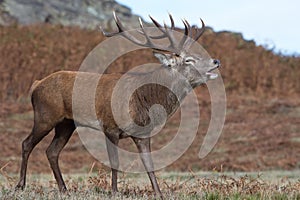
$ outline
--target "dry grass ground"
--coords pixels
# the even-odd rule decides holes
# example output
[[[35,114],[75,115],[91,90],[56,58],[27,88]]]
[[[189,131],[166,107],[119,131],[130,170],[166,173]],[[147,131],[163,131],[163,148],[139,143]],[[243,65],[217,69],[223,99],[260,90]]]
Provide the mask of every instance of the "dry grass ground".
[[[272,172],[250,173],[229,173],[207,172],[188,173],[166,172],[158,173],[160,186],[166,199],[271,199],[300,199],[300,180],[296,178],[300,171],[274,171]],[[16,177],[2,176],[0,186],[0,198],[3,199],[94,199],[111,199],[110,186],[110,176],[106,170],[101,170],[96,174],[80,174],[66,175],[66,182],[69,189],[68,193],[64,194],[59,193],[52,175],[29,175],[27,188],[23,191],[14,191],[14,187]],[[153,192],[148,179],[145,174],[120,174],[119,185],[119,193],[115,195],[115,199],[154,199]]]

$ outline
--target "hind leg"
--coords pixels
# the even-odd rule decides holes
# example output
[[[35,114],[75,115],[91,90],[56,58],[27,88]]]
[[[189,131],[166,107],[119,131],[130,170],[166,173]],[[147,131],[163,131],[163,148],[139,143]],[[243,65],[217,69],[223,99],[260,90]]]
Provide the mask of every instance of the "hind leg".
[[[16,187],[16,189],[24,189],[26,182],[26,173],[27,169],[28,159],[32,151],[37,144],[51,131],[53,127],[52,127],[47,124],[40,124],[42,123],[36,124],[35,122],[35,124],[30,135],[22,142],[22,158],[20,174],[20,179]]]
[[[117,180],[119,164],[118,150],[117,145],[118,147],[119,138],[113,138],[115,137],[108,138],[106,135],[106,143],[108,154],[109,159],[111,167],[111,171],[112,173],[111,180],[112,192],[114,195],[117,191],[118,193],[117,184]]]
[[[55,135],[51,143],[47,149],[46,151],[47,157],[58,185],[59,189],[61,192],[65,192],[67,189],[65,185],[64,181],[62,177],[58,162],[58,159],[61,151],[67,143],[69,140],[75,129],[76,128],[73,120],[69,120],[65,119],[60,123],[56,125],[55,130]]]

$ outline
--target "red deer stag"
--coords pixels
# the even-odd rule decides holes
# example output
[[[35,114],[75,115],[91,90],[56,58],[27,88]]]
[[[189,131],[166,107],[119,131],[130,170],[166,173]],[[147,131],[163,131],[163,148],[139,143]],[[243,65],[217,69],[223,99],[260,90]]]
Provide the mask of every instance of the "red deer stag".
[[[128,110],[134,123],[140,126],[146,126],[151,120],[149,116],[149,108],[155,104],[159,104],[164,107],[167,115],[167,119],[176,111],[179,106],[181,101],[191,89],[196,87],[211,79],[215,79],[218,75],[210,72],[220,66],[220,62],[214,59],[204,58],[200,55],[196,54],[191,54],[187,50],[194,42],[198,40],[205,30],[205,26],[202,20],[202,28],[191,27],[187,21],[183,20],[185,28],[184,35],[178,42],[172,33],[175,29],[173,17],[169,15],[171,22],[170,30],[166,25],[163,26],[151,17],[153,23],[161,35],[148,35],[140,19],[140,27],[139,34],[144,36],[145,41],[142,41],[125,31],[120,19],[114,14],[115,22],[119,30],[110,34],[103,31],[105,36],[110,37],[118,34],[129,40],[137,45],[150,48],[154,50],[154,56],[161,62],[161,67],[150,73],[145,73],[128,75],[128,85],[138,79],[143,79],[150,76],[167,77],[171,77],[170,80],[175,88],[178,82],[182,82],[186,83],[182,89],[181,100],[169,89],[158,84],[148,84],[141,87],[136,90],[131,97]],[[22,158],[20,174],[20,179],[16,187],[18,189],[24,189],[26,178],[26,172],[29,155],[37,144],[54,128],[55,134],[53,139],[46,152],[50,165],[52,169],[60,191],[63,192],[67,190],[59,168],[58,159],[60,153],[70,138],[73,132],[76,128],[75,124],[79,126],[92,127],[86,120],[79,121],[85,117],[83,116],[74,120],[72,108],[72,93],[76,75],[85,80],[88,80],[100,74],[83,72],[60,71],[52,74],[45,78],[33,84],[32,89],[31,97],[34,113],[34,125],[31,134],[22,142]],[[133,140],[137,147],[142,161],[150,179],[153,189],[158,197],[163,197],[154,172],[153,163],[150,152],[150,137],[139,137],[135,126],[129,125],[125,127],[126,131],[118,126],[114,119],[111,107],[111,98],[114,87],[123,74],[113,73],[111,74],[103,74],[96,89],[95,102],[95,108],[97,117],[102,126],[102,130],[106,137],[107,147],[112,172],[111,185],[113,193],[117,192],[117,175],[119,163],[117,146],[120,139],[129,137]],[[152,42],[162,38],[167,39],[170,43],[169,47]],[[119,94],[121,100],[123,94]]]

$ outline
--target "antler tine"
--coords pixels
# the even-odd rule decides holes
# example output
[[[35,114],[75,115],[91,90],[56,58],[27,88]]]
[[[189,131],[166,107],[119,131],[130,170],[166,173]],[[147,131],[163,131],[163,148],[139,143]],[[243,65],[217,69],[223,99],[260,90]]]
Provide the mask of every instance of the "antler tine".
[[[189,24],[186,19],[185,22],[186,23],[188,27],[190,32],[189,35],[190,39],[187,39],[185,43],[183,43],[183,49],[188,49],[193,43],[197,41],[204,32],[205,30],[205,25],[202,19],[200,18],[202,25],[202,26],[199,30],[196,25],[195,28],[196,33],[193,35],[191,26]]]
[[[170,32],[168,27],[167,26],[165,22],[164,21],[165,34],[169,40],[170,42],[169,48],[172,49],[173,52],[177,54],[179,54],[179,53],[180,49],[179,51],[175,46],[176,45],[175,40],[173,36],[172,32]]]
[[[188,24],[184,21],[186,20],[182,20],[183,23],[185,27],[184,35],[181,40],[179,44],[179,48],[182,48],[188,37],[190,29],[189,30]]]
[[[168,37],[166,31],[163,29],[162,25],[157,22],[153,17],[149,15],[149,17],[156,27],[160,29],[159,30],[164,34],[157,36],[150,36],[151,39],[162,39],[166,37]],[[169,12],[169,16],[171,24],[171,28],[169,29],[174,30],[175,30],[175,23],[173,18],[171,14]]]
[[[184,20],[182,20],[183,23],[185,27],[185,32],[184,33],[187,37],[188,35],[190,30],[189,30],[188,26]]]
[[[169,12],[169,17],[171,24],[171,28],[170,26],[171,32],[170,32],[168,27],[164,21],[164,27],[163,29],[162,25],[157,22],[153,17],[149,15],[149,16],[151,20],[154,24],[163,34],[158,36],[148,36],[152,39],[162,39],[167,37],[169,39],[170,43],[170,45],[168,47],[171,51],[177,54],[181,53],[180,52],[180,49],[176,48],[176,43],[172,33],[173,30],[175,30],[175,23],[173,18],[171,14]]]
[[[142,46],[147,46],[148,44],[148,39],[146,43],[144,43],[141,41],[137,39],[133,36],[127,33],[121,21],[114,11],[113,13],[114,19],[118,29],[118,31],[110,33],[108,33],[102,30],[103,34],[107,37],[109,37],[114,36],[119,34],[135,44]],[[142,27],[140,28],[143,28],[143,25],[141,25]]]
[[[154,46],[150,39],[150,38],[146,32],[144,26],[142,22],[142,20],[139,16],[139,23],[142,30],[143,31],[139,31],[139,33],[143,34],[145,36],[146,40],[146,44],[152,46]]]
[[[119,32],[124,32],[124,28],[118,16],[116,15],[115,10],[113,13],[116,24],[118,28]]]
[[[150,36],[151,39],[162,39],[166,37],[166,34],[164,30],[162,25],[155,20],[150,14],[149,17],[153,23],[163,34],[158,36]]]
[[[157,27],[163,32],[162,25],[160,25],[150,14],[149,17],[151,20],[155,25]]]
[[[202,25],[201,29],[196,28],[198,29],[196,29],[196,33],[194,39],[196,42],[204,32],[205,30],[205,25],[204,21],[200,18],[200,20],[202,24]]]
[[[158,46],[154,44],[153,43],[150,38],[146,32],[143,24],[141,18],[139,18],[139,23],[142,30],[143,31],[140,31],[138,32],[144,35],[146,39],[146,43],[143,45],[146,46],[153,48],[153,49],[161,51],[165,49],[160,48],[162,47],[158,48]],[[175,42],[170,40],[171,45],[173,43]],[[166,23],[165,26],[166,28]]]
[[[124,28],[121,22],[120,21],[120,20],[116,14],[114,10],[113,12],[113,16],[117,26],[118,30],[118,31],[110,33],[104,31],[102,27],[100,26],[101,31],[103,32],[104,36],[109,37],[111,37],[120,33],[124,32]]]
[[[158,36],[149,36],[147,35],[148,38],[146,38],[148,42],[151,42],[150,38],[153,39],[162,39],[167,37],[169,39],[170,43],[168,49],[178,54],[179,50],[175,47],[175,41],[173,36],[166,24],[164,21],[164,26],[163,26],[159,23],[151,16],[149,14],[149,17],[153,23],[163,34]],[[173,18],[171,14],[169,12],[170,23],[171,21],[171,28],[169,29],[174,30],[175,28],[175,23]],[[146,35],[144,29],[143,32],[138,32]],[[141,28],[143,29],[142,26]]]
[[[184,20],[189,30],[189,35],[188,36],[192,38],[193,33],[192,32],[191,27],[189,23],[185,18]]]
[[[182,39],[180,43],[180,48],[183,49],[188,49],[190,46],[194,41],[192,38],[193,38],[193,32],[191,27],[189,23],[185,18],[184,20],[182,20],[184,24],[185,28],[185,34]]]
[[[175,23],[173,18],[171,14],[169,12],[169,16],[171,23],[171,30],[174,30],[175,28]]]

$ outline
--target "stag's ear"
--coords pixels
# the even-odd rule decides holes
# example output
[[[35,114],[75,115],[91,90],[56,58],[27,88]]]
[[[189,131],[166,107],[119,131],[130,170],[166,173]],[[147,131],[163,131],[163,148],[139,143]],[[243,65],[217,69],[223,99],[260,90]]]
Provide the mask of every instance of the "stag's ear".
[[[159,62],[165,66],[167,66],[171,67],[172,65],[171,58],[170,58],[171,56],[167,54],[157,52],[153,52],[154,56],[159,60]]]

